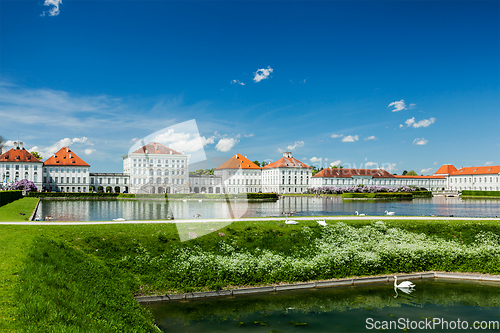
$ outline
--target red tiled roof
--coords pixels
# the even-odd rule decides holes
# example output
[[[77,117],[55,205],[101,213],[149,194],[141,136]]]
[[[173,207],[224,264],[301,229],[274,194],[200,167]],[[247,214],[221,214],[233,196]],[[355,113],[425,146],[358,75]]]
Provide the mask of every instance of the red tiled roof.
[[[228,160],[218,167],[217,166],[216,170],[225,169],[261,169],[260,167],[241,154],[237,154],[233,156]]]
[[[395,175],[394,177],[398,178],[409,179],[446,179],[446,177],[444,176],[433,176],[435,175],[429,176],[417,176],[399,175]]]
[[[482,166],[480,167],[467,167],[459,169],[452,173],[451,172],[451,176],[466,175],[474,175],[495,174],[500,174],[500,166]]]
[[[56,153],[45,161],[44,164],[46,166],[84,166],[89,167],[90,165],[85,162],[79,157],[70,149],[67,147],[63,147]]]
[[[449,165],[444,165],[439,168],[434,174],[435,175],[447,175],[452,173],[456,171],[457,170],[453,165],[447,164]]]
[[[24,148],[20,149],[16,148],[13,148],[8,151],[0,155],[0,162],[36,162],[40,163],[43,162],[39,160],[35,157],[28,151]]]
[[[263,167],[263,169],[276,168],[306,168],[310,169],[311,167],[296,159],[297,158],[283,156],[283,157],[278,160]]]
[[[182,154],[162,144],[154,142],[151,142],[141,147],[132,153],[149,154],[167,154],[182,155]]]
[[[393,178],[395,176],[385,170],[381,169],[356,169],[334,168],[327,168],[322,170],[312,177],[321,178],[323,177],[350,178],[353,176],[371,176],[374,178]]]

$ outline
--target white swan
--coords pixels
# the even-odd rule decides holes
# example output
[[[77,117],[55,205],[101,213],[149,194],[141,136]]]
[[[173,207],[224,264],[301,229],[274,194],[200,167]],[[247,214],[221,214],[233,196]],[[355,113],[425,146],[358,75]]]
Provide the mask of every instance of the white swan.
[[[394,286],[395,290],[397,288],[401,290],[406,293],[407,293],[411,292],[411,288],[414,288],[415,286],[412,282],[408,281],[405,281],[401,282],[398,286],[397,281],[397,276],[395,276],[393,277],[394,281]]]
[[[115,218],[117,219],[112,219],[112,221],[126,221],[126,219],[122,218]]]
[[[294,220],[287,220],[286,219],[285,224],[298,224],[298,222]]]
[[[357,211],[355,211],[355,215],[361,216],[365,216],[367,215],[363,213],[361,214]]]
[[[198,202],[202,202],[202,199],[199,199]]]
[[[326,222],[324,221],[326,220],[317,220],[317,223],[322,226],[327,226]]]
[[[395,215],[395,212],[390,212],[386,210],[385,211],[385,215],[391,215],[389,216]]]

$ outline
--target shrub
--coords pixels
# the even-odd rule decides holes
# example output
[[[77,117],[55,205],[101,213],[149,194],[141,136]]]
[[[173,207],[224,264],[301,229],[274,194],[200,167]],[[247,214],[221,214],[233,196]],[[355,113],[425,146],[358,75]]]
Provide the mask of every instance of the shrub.
[[[461,192],[462,196],[483,196],[496,197],[500,197],[500,191],[486,191],[468,190],[462,190]]]
[[[20,190],[14,190],[10,191],[0,191],[0,206],[10,203],[21,198],[22,198],[22,191]]]

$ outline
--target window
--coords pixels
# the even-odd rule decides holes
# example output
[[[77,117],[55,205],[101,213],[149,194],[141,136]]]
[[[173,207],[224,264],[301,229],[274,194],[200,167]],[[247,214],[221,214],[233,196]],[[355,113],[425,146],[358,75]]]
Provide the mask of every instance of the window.
[[[43,182],[46,183],[47,181],[47,177],[43,177]],[[8,173],[7,176],[7,181],[9,177],[8,178]]]
[[[72,183],[75,183],[75,177],[72,177]]]
[[[34,182],[37,182],[37,172],[35,172],[34,175]]]
[[[25,165],[25,170],[28,170],[28,165]]]
[[[116,184],[119,184],[119,178],[116,178]]]
[[[58,177],[55,177],[55,183],[58,183]]]
[[[78,169],[78,173],[81,173],[81,169]]]
[[[106,183],[111,184],[111,178],[108,178],[108,182]]]
[[[94,184],[94,178],[91,178],[91,184]]]
[[[77,183],[80,183],[81,178],[79,176],[77,179]]]
[[[73,167],[72,172],[75,173],[76,171],[75,167],[74,169]]]
[[[70,182],[70,178],[68,176],[66,179],[66,183],[69,183]]]

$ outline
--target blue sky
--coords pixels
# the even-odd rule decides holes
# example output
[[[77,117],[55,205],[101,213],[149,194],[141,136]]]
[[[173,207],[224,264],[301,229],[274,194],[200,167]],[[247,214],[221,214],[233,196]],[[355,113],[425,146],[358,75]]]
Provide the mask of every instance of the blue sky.
[[[431,175],[441,164],[450,163],[458,167],[500,163],[500,1],[216,1],[74,1],[70,0],[8,1],[0,0],[0,134],[8,141],[22,140],[26,147],[42,151],[44,158],[65,144],[91,165],[91,172],[122,172],[122,158],[137,140],[176,124],[195,119],[208,157],[228,157],[236,153],[246,155],[252,160],[278,160],[283,150],[291,150],[294,156],[310,165],[327,166],[331,163],[352,167],[383,167],[399,174],[405,169]]]

